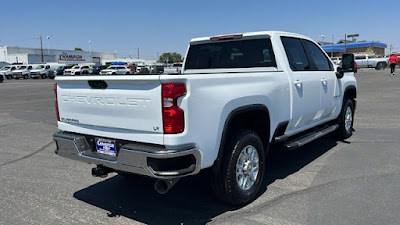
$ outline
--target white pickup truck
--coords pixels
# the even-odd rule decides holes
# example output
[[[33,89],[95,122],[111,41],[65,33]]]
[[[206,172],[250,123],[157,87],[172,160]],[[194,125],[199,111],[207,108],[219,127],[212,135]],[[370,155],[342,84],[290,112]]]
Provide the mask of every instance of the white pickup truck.
[[[355,55],[355,61],[357,64],[358,68],[374,68],[377,70],[384,70],[388,65],[388,58],[379,58],[373,55]]]
[[[182,63],[176,63],[172,65],[173,66],[164,67],[164,74],[180,74],[182,69]]]
[[[104,177],[110,172],[138,174],[156,178],[155,188],[158,193],[166,193],[180,178],[198,173],[206,168],[210,173],[211,183],[217,197],[227,203],[234,205],[245,204],[255,199],[265,172],[265,158],[271,143],[281,143],[289,149],[294,149],[331,132],[335,132],[339,138],[348,138],[352,133],[353,120],[356,104],[356,80],[354,76],[354,55],[343,55],[342,67],[336,67],[319,45],[309,38],[298,34],[274,31],[268,31],[191,39],[181,75],[94,76],[56,77],[55,92],[59,132],[52,135],[57,145],[55,153],[64,157],[97,165],[92,171],[93,176]]]

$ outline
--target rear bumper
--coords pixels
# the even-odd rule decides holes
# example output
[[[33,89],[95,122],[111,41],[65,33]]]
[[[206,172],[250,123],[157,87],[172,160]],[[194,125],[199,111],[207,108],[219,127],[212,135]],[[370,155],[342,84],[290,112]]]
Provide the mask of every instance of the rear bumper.
[[[53,138],[57,146],[55,153],[63,157],[88,163],[99,165],[120,171],[143,175],[155,178],[164,179],[176,178],[196,174],[200,171],[201,159],[201,152],[195,147],[188,147],[172,149],[168,149],[163,146],[123,141],[117,142],[117,155],[112,157],[99,154],[93,146],[93,137],[74,133],[60,131],[54,134]]]

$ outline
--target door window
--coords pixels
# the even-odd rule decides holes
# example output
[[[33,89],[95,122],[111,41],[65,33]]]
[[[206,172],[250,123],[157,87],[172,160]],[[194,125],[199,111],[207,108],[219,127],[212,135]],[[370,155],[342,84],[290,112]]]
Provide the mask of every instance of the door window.
[[[325,54],[322,52],[320,48],[313,43],[307,40],[302,40],[305,47],[307,51],[309,57],[308,57],[312,65],[312,70],[325,71],[331,71],[333,67],[332,66]]]

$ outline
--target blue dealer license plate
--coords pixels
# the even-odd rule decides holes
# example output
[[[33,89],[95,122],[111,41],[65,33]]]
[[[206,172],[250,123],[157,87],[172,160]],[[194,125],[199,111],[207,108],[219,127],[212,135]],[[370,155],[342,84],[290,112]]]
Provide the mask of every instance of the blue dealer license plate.
[[[106,139],[98,138],[96,140],[96,148],[98,153],[111,156],[116,156],[116,152],[115,141]]]

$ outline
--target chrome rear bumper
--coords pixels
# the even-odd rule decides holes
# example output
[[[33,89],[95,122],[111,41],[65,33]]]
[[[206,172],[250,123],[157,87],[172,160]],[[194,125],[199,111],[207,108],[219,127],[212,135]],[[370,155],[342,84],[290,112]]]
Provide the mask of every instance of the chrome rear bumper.
[[[195,174],[200,171],[201,157],[201,152],[195,147],[188,147],[172,149],[168,149],[163,146],[139,143],[123,141],[117,141],[117,156],[108,156],[98,153],[93,145],[93,137],[83,135],[74,133],[59,131],[52,136],[57,146],[55,153],[63,157],[75,160],[107,167],[115,170],[133,173],[161,179],[165,179],[176,178]]]

